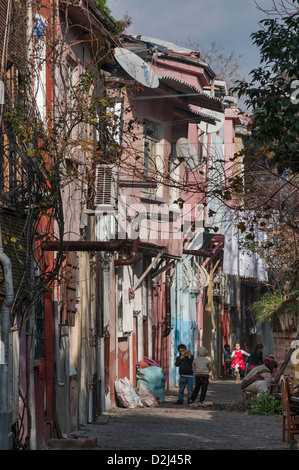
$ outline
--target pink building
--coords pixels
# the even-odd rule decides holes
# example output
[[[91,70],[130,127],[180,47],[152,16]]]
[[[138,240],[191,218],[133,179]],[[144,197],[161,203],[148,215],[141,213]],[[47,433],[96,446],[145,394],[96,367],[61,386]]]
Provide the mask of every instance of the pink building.
[[[176,271],[190,242],[194,237],[194,227],[203,226],[203,195],[199,190],[203,183],[202,171],[195,173],[195,167],[202,167],[198,152],[200,144],[197,123],[202,122],[213,124],[216,120],[206,110],[223,114],[222,99],[208,96],[204,89],[211,87],[215,74],[197,54],[170,44],[148,38],[123,35],[121,39],[121,48],[116,51],[116,61],[122,65],[107,69],[113,77],[117,76],[122,86],[126,85],[126,91],[115,95],[123,104],[122,114],[123,120],[122,160],[117,177],[118,205],[118,220],[129,240],[136,237],[136,228],[138,228],[138,238],[132,250],[133,242],[128,242],[127,252],[139,250],[135,257],[130,254],[128,262],[124,261],[126,251],[114,261],[115,271],[111,292],[116,294],[117,315],[110,308],[109,315],[110,352],[109,377],[111,404],[115,402],[114,391],[114,380],[127,376],[135,386],[135,364],[146,356],[158,362],[165,371],[167,386],[173,385],[175,351],[178,343],[184,341],[184,329],[193,331],[192,346],[197,347],[199,331],[197,325],[203,320],[197,316],[203,312],[190,304],[189,313],[178,314],[179,305],[178,290],[172,284],[177,275]],[[134,81],[134,71],[128,66],[136,63],[136,56],[147,64],[143,69],[155,70],[149,87]],[[201,258],[207,254],[199,251],[195,240],[193,250],[197,249],[196,256]],[[183,233],[180,227],[185,223]]]

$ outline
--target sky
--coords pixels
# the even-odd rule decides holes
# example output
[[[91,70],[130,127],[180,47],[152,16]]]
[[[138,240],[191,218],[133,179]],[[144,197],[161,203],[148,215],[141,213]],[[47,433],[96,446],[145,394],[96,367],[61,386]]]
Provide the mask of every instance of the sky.
[[[107,0],[107,5],[111,11],[113,17],[117,20],[122,18],[127,11],[132,20],[132,24],[126,32],[132,34],[139,34],[173,42],[178,45],[188,47],[190,43],[199,44],[207,50],[213,40],[224,48],[225,54],[229,55],[231,51],[235,51],[235,56],[243,56],[239,59],[240,67],[240,76],[247,79],[251,70],[259,66],[260,51],[252,42],[250,35],[262,28],[257,23],[267,15],[257,8],[253,0],[126,0]],[[272,4],[272,0],[259,0],[259,4],[264,7]]]

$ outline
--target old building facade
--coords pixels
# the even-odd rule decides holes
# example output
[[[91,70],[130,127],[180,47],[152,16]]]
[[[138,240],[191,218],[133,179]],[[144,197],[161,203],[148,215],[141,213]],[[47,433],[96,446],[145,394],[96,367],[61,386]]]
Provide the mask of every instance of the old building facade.
[[[164,370],[167,388],[178,386],[178,372],[175,367],[176,348],[183,341],[195,356],[200,345],[207,347],[215,378],[223,375],[223,345],[239,339],[252,348],[256,334],[250,315],[251,290],[257,280],[264,280],[259,272],[249,276],[233,268],[241,263],[234,235],[228,225],[224,205],[214,195],[225,190],[225,178],[232,170],[229,163],[239,147],[246,132],[247,121],[227,92],[226,86],[197,52],[158,39],[122,34],[115,38],[115,23],[90,0],[73,3],[52,1],[39,4],[1,1],[0,20],[7,32],[0,45],[6,59],[2,73],[1,133],[1,219],[3,280],[7,292],[2,291],[1,374],[7,381],[6,366],[13,383],[6,402],[1,401],[1,448],[45,448],[50,438],[68,435],[82,424],[93,421],[105,410],[118,406],[114,381],[127,377],[136,388],[136,364],[145,357],[154,360]],[[32,69],[30,77],[20,72],[29,64]],[[24,430],[22,436],[17,432],[19,419]],[[11,35],[18,23],[18,34]]]

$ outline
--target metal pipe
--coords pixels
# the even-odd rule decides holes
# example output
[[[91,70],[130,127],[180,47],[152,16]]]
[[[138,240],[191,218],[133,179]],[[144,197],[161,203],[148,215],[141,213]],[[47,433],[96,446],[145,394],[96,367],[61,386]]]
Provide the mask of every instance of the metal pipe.
[[[153,352],[153,327],[152,323],[153,307],[153,297],[152,280],[150,276],[150,274],[148,274],[147,279],[146,289],[147,301],[147,320],[148,326],[147,324],[148,345],[148,355],[151,359],[152,358]]]
[[[104,338],[100,337],[98,341],[98,346],[99,352],[98,350],[99,356],[99,361],[98,368],[101,385],[101,391],[100,400],[101,400],[100,404],[101,408],[101,412],[102,412],[106,411],[105,400],[105,372],[104,351]]]
[[[11,448],[12,438],[11,426],[12,410],[9,406],[10,399],[9,394],[10,390],[9,383],[9,373],[8,369],[9,359],[9,353],[10,309],[14,299],[14,293],[12,273],[12,266],[10,258],[3,252],[1,228],[0,229],[0,262],[2,265],[5,283],[6,294],[2,305],[0,343],[1,348],[0,361],[0,450],[8,450]]]
[[[118,259],[114,261],[114,265],[117,266],[125,266],[134,264],[137,260],[138,255],[139,237],[136,237],[132,242],[131,250],[130,255],[128,258],[124,259]]]
[[[65,385],[62,379],[61,368],[60,352],[59,341],[59,327],[58,320],[59,322],[58,313],[58,304],[57,283],[54,287],[53,310],[54,308],[54,320],[55,342],[56,364],[56,381],[57,385],[62,387]]]
[[[27,331],[26,351],[27,359],[27,387],[28,403],[30,411],[31,419],[30,446],[30,450],[36,450],[37,448],[36,418],[35,405],[35,394],[34,371],[34,353],[33,349],[34,339],[34,325],[33,312],[31,312],[28,322]],[[27,59],[28,63],[31,63],[33,56],[32,25],[33,27],[33,9],[32,0],[27,0],[27,26],[26,30],[27,38]],[[27,88],[28,98],[32,93],[32,83],[31,86]],[[31,270],[32,280],[34,277],[34,267],[32,261]]]
[[[127,240],[125,239],[120,240],[116,239],[108,242],[96,241],[87,241],[83,240],[71,241],[50,241],[46,243],[45,247],[45,251],[59,251],[61,247],[63,251],[117,251],[121,249],[121,248],[125,246]]]
[[[166,274],[165,287],[165,309],[166,313],[165,324],[165,328],[163,334],[164,338],[170,334],[171,330],[171,289],[170,270],[167,270]]]
[[[34,374],[34,368],[33,345],[33,327],[34,329],[33,320],[33,313],[31,313],[28,321],[27,344],[27,386],[28,402],[30,411],[31,419],[30,445],[30,450],[37,450],[36,422],[35,403],[35,397]]]

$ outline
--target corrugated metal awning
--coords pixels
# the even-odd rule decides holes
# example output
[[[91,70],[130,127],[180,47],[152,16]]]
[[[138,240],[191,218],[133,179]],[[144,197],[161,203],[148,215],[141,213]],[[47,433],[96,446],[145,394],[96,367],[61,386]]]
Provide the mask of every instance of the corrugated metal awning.
[[[195,86],[171,76],[163,75],[158,74],[158,76],[160,83],[180,96],[187,104],[204,108],[223,113],[224,109],[221,98],[210,97]],[[194,111],[193,108],[190,108],[191,111]]]
[[[214,125],[221,120],[213,116],[211,116],[196,109],[187,104],[183,103],[182,105],[179,105],[174,108],[181,114],[192,120],[193,118],[196,123],[201,121]]]

